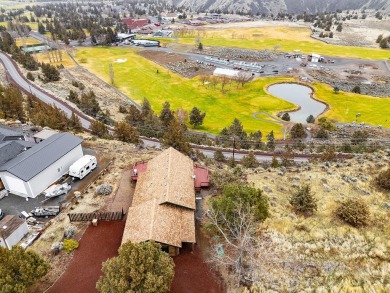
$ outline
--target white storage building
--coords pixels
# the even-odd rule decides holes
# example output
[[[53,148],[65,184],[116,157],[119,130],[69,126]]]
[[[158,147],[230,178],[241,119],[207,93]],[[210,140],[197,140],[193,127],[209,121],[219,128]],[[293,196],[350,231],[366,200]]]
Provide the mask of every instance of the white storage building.
[[[21,196],[34,198],[42,192],[49,186],[68,172],[69,166],[79,159],[83,156],[83,151],[81,145],[82,139],[69,133],[59,133],[53,135],[47,139],[22,153],[13,159],[9,161],[0,167],[0,178],[5,188],[11,193]]]
[[[10,249],[20,241],[24,236],[28,234],[29,230],[26,222],[22,219],[15,215],[6,215],[0,222],[0,246]]]

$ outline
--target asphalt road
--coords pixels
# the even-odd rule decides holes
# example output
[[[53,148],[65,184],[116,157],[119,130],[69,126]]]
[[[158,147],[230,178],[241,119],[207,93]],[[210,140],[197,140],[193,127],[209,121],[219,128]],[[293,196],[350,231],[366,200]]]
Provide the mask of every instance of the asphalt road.
[[[8,75],[20,88],[26,92],[35,95],[39,99],[44,102],[48,104],[54,105],[58,108],[64,111],[69,118],[74,110],[68,105],[58,100],[54,97],[37,88],[36,86],[28,82],[20,73],[11,58],[4,53],[0,52],[0,59],[5,68]],[[81,123],[84,128],[88,129],[91,123],[91,120],[81,115],[78,115],[80,119]]]

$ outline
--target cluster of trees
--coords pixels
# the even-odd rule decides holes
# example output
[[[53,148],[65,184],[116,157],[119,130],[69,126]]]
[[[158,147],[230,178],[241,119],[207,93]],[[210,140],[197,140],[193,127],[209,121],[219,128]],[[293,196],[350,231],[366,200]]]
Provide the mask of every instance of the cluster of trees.
[[[377,37],[376,42],[377,43],[378,43],[380,47],[380,48],[384,49],[388,49],[390,46],[390,36],[384,37],[383,34],[381,34]]]
[[[104,11],[104,7],[95,3],[85,10],[85,5],[69,3],[57,3],[43,6],[27,6],[26,9],[32,12],[38,17],[46,16],[47,18],[38,23],[38,32],[42,34],[49,32],[54,40],[61,40],[68,45],[71,40],[77,40],[81,45],[86,39],[86,31],[90,34],[92,44],[106,45],[115,42],[117,33],[120,32],[128,32],[127,25],[119,21],[120,17],[119,13],[111,13],[107,18]],[[115,27],[114,31],[111,27]]]
[[[169,102],[165,102],[159,115],[154,112],[148,100],[144,98],[140,109],[132,105],[128,108],[121,106],[120,111],[127,114],[125,119],[127,123],[136,128],[140,134],[149,137],[155,137],[161,139],[163,144],[167,146],[172,146],[178,149],[184,153],[189,153],[190,149],[189,140],[191,140],[192,134],[187,131],[186,122],[189,118],[189,123],[195,128],[203,124],[206,113],[202,113],[196,106],[192,109],[189,115],[185,110],[180,108],[176,111],[172,110]]]
[[[215,89],[219,86],[222,92],[226,92],[228,86],[230,87],[235,86],[237,90],[240,86],[243,87],[247,83],[253,78],[251,74],[244,73],[240,73],[237,77],[231,77],[224,75],[220,76],[216,76],[204,74],[200,75],[200,77],[199,78],[203,85],[206,85]]]
[[[12,37],[8,32],[3,32],[1,33],[0,44],[0,49],[5,52],[10,53],[8,54],[12,55],[13,59],[18,62],[24,67],[28,70],[33,71],[38,70],[39,66],[39,63],[30,55],[25,53],[16,45],[15,41]]]
[[[219,135],[216,138],[216,144],[221,145],[225,147],[230,147],[248,149],[250,148],[261,149],[268,147],[272,150],[274,147],[274,138],[273,131],[266,136],[268,141],[267,145],[263,144],[261,140],[262,138],[262,132],[260,131],[248,133],[245,131],[241,121],[235,118],[230,126],[223,128]]]
[[[60,73],[57,67],[52,65],[41,62],[41,69],[44,77],[43,81],[48,82],[56,81],[60,80]]]
[[[95,93],[92,90],[88,92],[82,92],[80,98],[76,91],[70,90],[69,94],[67,98],[72,103],[76,104],[79,109],[86,114],[93,117],[106,124],[110,125],[114,125],[114,121],[110,118],[110,114],[107,110],[105,112],[101,109]],[[84,84],[75,82],[74,84],[81,89],[84,89]]]
[[[80,132],[82,129],[81,123],[78,117],[73,114],[69,119],[64,112],[53,105],[49,105],[44,103],[32,95],[28,95],[26,100],[19,89],[12,85],[8,87],[0,86],[0,117],[4,119],[20,120],[23,123],[29,120],[36,125],[45,126],[63,131],[69,131]]]

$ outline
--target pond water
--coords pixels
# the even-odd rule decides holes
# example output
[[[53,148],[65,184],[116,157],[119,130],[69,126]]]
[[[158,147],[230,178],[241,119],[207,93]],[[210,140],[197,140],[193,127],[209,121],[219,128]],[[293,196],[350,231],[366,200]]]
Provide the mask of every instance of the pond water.
[[[316,119],[326,108],[326,105],[313,99],[311,96],[312,92],[313,92],[311,88],[303,85],[291,83],[280,83],[268,87],[268,92],[274,96],[278,97],[285,100],[300,106],[299,111],[289,112],[291,121],[301,123],[306,123],[306,120],[309,115],[313,115]]]

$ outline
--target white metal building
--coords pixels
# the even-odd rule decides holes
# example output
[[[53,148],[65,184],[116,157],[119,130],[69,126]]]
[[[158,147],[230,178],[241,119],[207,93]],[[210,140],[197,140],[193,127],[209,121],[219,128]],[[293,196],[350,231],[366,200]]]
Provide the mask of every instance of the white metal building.
[[[312,62],[317,62],[315,63],[319,62],[319,61],[321,57],[321,55],[313,53],[311,56],[312,56],[311,61]]]
[[[15,215],[6,215],[0,222],[0,246],[10,249],[20,241],[24,236],[28,234],[29,230],[27,224],[24,220],[20,218]]]
[[[69,133],[59,133],[53,135],[47,139],[22,153],[13,159],[9,161],[0,167],[0,178],[5,188],[11,193],[21,196],[34,198],[38,195],[54,182],[68,172],[69,166],[79,159],[83,156],[83,151],[81,145],[82,139]]]
[[[226,76],[232,78],[238,77],[240,75],[240,71],[236,70],[221,68],[216,68],[213,73],[213,75],[218,76]]]

